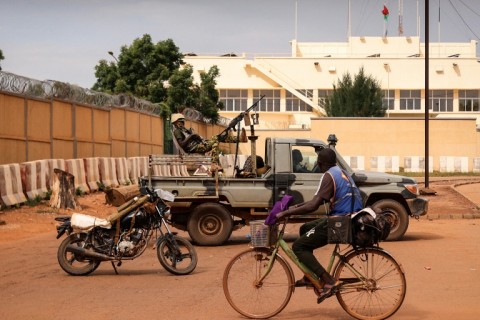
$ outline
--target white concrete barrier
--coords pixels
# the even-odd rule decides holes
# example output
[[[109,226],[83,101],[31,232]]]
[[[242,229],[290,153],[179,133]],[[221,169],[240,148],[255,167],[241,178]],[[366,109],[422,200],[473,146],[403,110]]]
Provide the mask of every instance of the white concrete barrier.
[[[21,175],[20,168],[20,164],[8,164],[6,165],[0,165],[0,194],[2,202],[5,205],[10,206],[26,202],[27,200],[23,192],[22,187]]]
[[[374,157],[371,157],[370,161],[370,165],[371,171],[382,172],[399,172],[399,156],[378,156]]]
[[[47,183],[47,178],[49,167],[48,160],[36,160],[38,161],[33,161],[21,163],[20,167],[23,189],[29,199],[34,199],[38,196],[44,198],[48,192]]]
[[[86,158],[82,160],[84,160],[84,164],[86,175],[86,182],[91,192],[98,191],[99,189],[100,178],[99,163],[99,158],[95,157],[96,158]]]
[[[477,157],[473,158],[473,172],[478,173],[480,172],[480,157]]]
[[[404,158],[404,171],[407,172],[425,172],[425,157],[423,156],[407,156],[405,157]],[[433,172],[433,157],[429,157],[429,172]]]
[[[118,157],[120,158],[114,158],[115,160],[116,172],[117,176],[117,180],[119,184],[124,186],[126,185],[130,185],[131,183],[129,177],[127,159],[122,157]]]
[[[118,187],[119,185],[117,178],[116,171],[116,169],[115,158],[101,157],[99,159],[99,167],[101,183],[106,187]]]
[[[365,161],[364,156],[343,156],[344,159],[349,165],[353,170],[365,170]]]
[[[468,157],[446,156],[440,156],[440,172],[468,172]]]
[[[129,157],[128,160],[129,180],[134,184],[138,184],[138,181],[139,177],[144,176],[148,176],[148,157]]]
[[[75,190],[79,189],[83,192],[85,193],[89,193],[90,191],[86,178],[84,162],[83,159],[67,159],[69,160],[65,160],[66,166],[66,172],[67,172],[73,175],[75,179]]]
[[[64,159],[47,159],[48,163],[47,182],[47,187],[50,191],[52,189],[53,183],[54,169],[59,169],[63,171],[66,171],[66,164]]]

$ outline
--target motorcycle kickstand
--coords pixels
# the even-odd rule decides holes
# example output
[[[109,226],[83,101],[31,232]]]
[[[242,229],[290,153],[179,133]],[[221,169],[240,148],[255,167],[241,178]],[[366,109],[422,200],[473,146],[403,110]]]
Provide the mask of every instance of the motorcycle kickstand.
[[[115,265],[113,261],[111,261],[111,263],[116,275],[120,275],[119,274]]]

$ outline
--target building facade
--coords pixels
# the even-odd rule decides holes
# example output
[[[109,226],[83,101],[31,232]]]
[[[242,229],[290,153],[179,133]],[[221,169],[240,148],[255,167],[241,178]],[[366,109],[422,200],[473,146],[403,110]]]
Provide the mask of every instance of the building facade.
[[[187,55],[184,60],[195,69],[194,75],[199,81],[199,74],[216,65],[221,72],[217,82],[221,101],[226,105],[221,115],[230,119],[264,95],[257,110],[262,113],[259,128],[280,130],[310,128],[312,117],[325,116],[324,103],[325,99],[333,90],[333,86],[348,72],[352,77],[363,67],[366,75],[372,76],[379,82],[384,94],[383,100],[386,111],[386,117],[424,117],[426,105],[425,100],[425,46],[418,37],[351,37],[346,43],[303,43],[291,40],[291,56],[252,56],[231,54],[222,56],[200,56],[192,54]],[[476,54],[476,41],[464,43],[430,43],[429,60],[429,114],[431,118],[476,118],[477,129],[480,127],[480,61]]]

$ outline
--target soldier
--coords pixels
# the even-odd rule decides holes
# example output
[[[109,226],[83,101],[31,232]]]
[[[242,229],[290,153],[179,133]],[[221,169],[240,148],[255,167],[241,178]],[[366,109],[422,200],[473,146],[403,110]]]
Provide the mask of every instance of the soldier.
[[[218,147],[219,142],[234,143],[238,141],[235,137],[228,135],[224,138],[217,135],[208,140],[206,140],[199,135],[194,133],[189,129],[185,128],[185,119],[182,113],[176,113],[172,115],[172,123],[174,127],[173,135],[182,149],[188,153],[194,153],[203,154],[212,151],[212,163],[218,163],[219,152]],[[242,128],[240,142],[247,142],[246,133],[244,128]]]

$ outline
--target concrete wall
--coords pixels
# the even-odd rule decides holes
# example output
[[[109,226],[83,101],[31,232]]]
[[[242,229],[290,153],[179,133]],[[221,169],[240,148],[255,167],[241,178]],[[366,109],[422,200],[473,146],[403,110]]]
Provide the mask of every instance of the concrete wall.
[[[131,109],[114,107],[102,108],[56,100],[48,100],[34,99],[13,94],[0,92],[0,151],[0,164],[15,163],[44,159],[63,159],[97,157],[123,157],[146,156],[152,153],[163,153],[164,130],[163,120],[158,116]]]
[[[326,142],[329,134],[335,134],[338,140],[337,148],[342,155],[361,164],[357,169],[380,171],[423,171],[425,154],[425,123],[423,119],[409,118],[312,118],[312,129],[272,130],[256,130],[255,132],[259,137],[256,144],[257,155],[264,156],[265,144],[265,137],[284,137],[313,138],[322,140]],[[476,122],[474,118],[468,119],[430,119],[429,124],[429,171],[456,172],[480,172],[480,132],[476,132]],[[239,149],[242,154],[250,153],[250,144],[242,144]],[[392,167],[387,164],[391,163]]]

